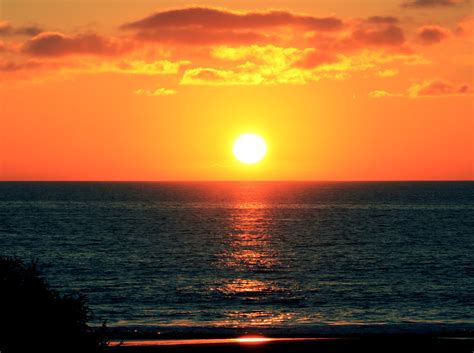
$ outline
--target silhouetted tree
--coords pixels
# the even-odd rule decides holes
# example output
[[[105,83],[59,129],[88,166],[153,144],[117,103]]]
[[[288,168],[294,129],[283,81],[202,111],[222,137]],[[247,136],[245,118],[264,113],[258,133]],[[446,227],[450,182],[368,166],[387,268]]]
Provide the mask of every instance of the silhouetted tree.
[[[63,295],[49,287],[48,283],[39,275],[36,261],[28,266],[16,258],[0,257],[0,352],[5,353],[28,352],[94,352],[106,344],[105,339],[92,331],[87,324],[90,314],[83,295]]]

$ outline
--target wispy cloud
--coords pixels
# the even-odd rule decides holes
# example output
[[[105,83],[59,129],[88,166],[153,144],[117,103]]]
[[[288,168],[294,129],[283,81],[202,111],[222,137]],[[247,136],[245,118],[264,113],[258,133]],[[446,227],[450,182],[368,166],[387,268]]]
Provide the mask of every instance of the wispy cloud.
[[[153,90],[143,89],[138,89],[134,91],[134,94],[141,96],[167,96],[174,95],[178,92],[176,90],[165,88],[158,88]]]
[[[444,80],[440,79],[433,79],[418,83],[413,84],[408,90],[408,95],[411,97],[436,96],[454,95],[458,95],[473,94],[473,88],[468,84],[455,84],[449,81]]]
[[[125,41],[114,38],[105,37],[95,33],[82,33],[74,35],[68,35],[57,32],[43,32],[26,41],[23,47],[23,51],[27,54],[34,56],[40,56],[44,57],[74,55],[91,55],[106,56],[122,54],[131,50],[133,46],[130,41]]]
[[[407,90],[406,92],[400,93],[393,93],[383,90],[376,90],[369,92],[369,97],[374,98],[397,97],[417,98],[422,97],[458,96],[459,95],[472,95],[474,91],[473,87],[469,84],[455,84],[449,81],[438,79],[432,79],[421,82],[412,84]]]
[[[466,3],[470,2],[470,0],[412,0],[402,3],[403,8],[404,7],[420,8],[441,7],[452,7],[460,5]]]
[[[0,36],[33,36],[38,34],[42,32],[42,28],[36,25],[23,26],[15,27],[9,22],[7,21],[0,21]]]
[[[153,75],[162,75],[177,74],[182,67],[190,64],[190,61],[182,60],[174,62],[167,60],[159,60],[148,62],[141,60],[123,60],[116,62],[114,61],[102,64],[98,69],[99,71],[106,72],[112,72],[128,74]]]
[[[340,54],[333,57],[323,57],[320,62],[316,62],[312,57],[322,55],[313,48],[287,48],[270,45],[266,46],[255,46],[232,47],[224,46],[214,48],[212,52],[213,57],[220,60],[223,66],[217,67],[199,67],[186,69],[180,84],[185,85],[258,85],[293,84],[305,84],[318,81],[324,78],[340,80],[349,76],[352,72],[372,70],[384,65],[396,62],[403,64],[419,64],[424,63],[420,58],[412,55],[392,54],[385,54],[381,52],[374,52],[367,50],[357,54],[346,55]],[[311,58],[313,65],[307,65],[307,58]]]
[[[369,92],[368,96],[371,98],[378,98],[389,97],[398,96],[398,95],[391,93],[388,92],[384,90],[375,90],[370,92]]]

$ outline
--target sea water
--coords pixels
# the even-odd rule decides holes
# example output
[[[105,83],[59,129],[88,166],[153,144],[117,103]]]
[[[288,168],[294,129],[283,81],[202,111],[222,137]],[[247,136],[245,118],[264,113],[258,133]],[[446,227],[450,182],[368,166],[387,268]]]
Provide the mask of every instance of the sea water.
[[[474,328],[474,182],[265,182],[113,183],[103,182],[0,182],[0,255],[17,256],[27,262],[37,258],[41,272],[52,286],[64,293],[82,293],[86,296],[96,324],[106,320],[109,326],[157,330],[204,329],[217,332],[226,328],[277,329],[290,332],[340,327],[412,327],[428,330],[454,326],[463,329]]]

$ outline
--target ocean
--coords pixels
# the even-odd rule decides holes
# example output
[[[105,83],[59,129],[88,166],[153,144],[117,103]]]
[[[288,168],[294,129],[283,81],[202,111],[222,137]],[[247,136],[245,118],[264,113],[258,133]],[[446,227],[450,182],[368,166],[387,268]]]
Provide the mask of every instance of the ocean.
[[[99,325],[104,319],[111,328],[146,332],[231,332],[237,330],[295,332],[358,332],[370,329],[379,332],[407,330],[426,331],[473,330],[474,323],[474,182],[181,182],[172,183],[116,182],[4,182],[0,184],[0,256],[16,256],[26,261],[38,260],[40,270],[51,285],[63,293],[83,293],[94,315],[93,323]]]

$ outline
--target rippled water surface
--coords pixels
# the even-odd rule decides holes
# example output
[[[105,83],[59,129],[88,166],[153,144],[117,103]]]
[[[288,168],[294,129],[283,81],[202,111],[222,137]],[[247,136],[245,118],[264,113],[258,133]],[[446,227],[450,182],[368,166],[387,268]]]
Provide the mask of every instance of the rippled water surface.
[[[37,258],[50,283],[64,291],[79,291],[87,295],[97,321],[107,319],[109,324],[122,326],[275,327],[300,327],[324,324],[416,323],[431,324],[443,323],[474,324],[474,183],[465,182],[437,183],[256,183],[237,183],[0,183],[0,253],[26,259]]]

